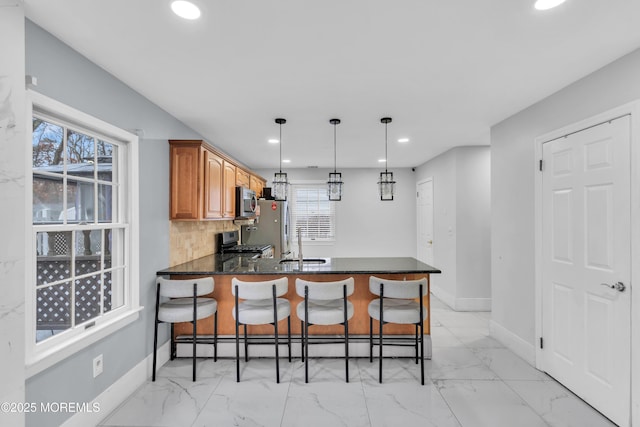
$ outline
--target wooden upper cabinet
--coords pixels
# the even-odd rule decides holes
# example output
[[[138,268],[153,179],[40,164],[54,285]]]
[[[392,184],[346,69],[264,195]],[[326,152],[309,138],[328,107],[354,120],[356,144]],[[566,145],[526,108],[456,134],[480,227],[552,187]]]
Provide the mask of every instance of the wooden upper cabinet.
[[[255,190],[254,185],[260,184],[260,194],[265,180],[255,179],[253,175],[226,155],[217,151],[202,140],[169,140],[170,148],[170,220],[192,220],[231,219],[235,218],[235,209],[236,185],[249,186]]]
[[[235,204],[236,172],[236,166],[233,164],[225,160],[224,163],[223,192],[223,218],[235,218]]]
[[[258,198],[262,196],[263,189],[265,185],[265,181],[261,178],[257,176],[253,175],[250,176],[250,181],[249,188],[255,192]]]
[[[199,144],[186,144],[178,146],[171,144],[170,151],[170,219],[199,219],[201,201],[200,190],[202,183],[201,152]]]
[[[210,219],[214,219],[223,217],[223,196],[222,194],[224,178],[223,170],[225,161],[222,158],[206,150],[203,150],[205,159],[204,168],[204,205],[203,218]]]
[[[240,168],[236,168],[236,186],[240,186],[249,188],[250,186],[250,174],[246,171]]]

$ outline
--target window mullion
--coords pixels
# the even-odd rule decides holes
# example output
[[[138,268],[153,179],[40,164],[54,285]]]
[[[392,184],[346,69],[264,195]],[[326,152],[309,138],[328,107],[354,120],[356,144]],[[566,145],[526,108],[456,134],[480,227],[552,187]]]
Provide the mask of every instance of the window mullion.
[[[99,278],[100,276],[99,285],[99,305],[100,309],[99,311],[100,315],[104,315],[104,299],[105,277],[105,257],[106,247],[105,230],[103,229],[100,234],[101,234],[101,238],[100,265]]]
[[[63,163],[63,186],[62,209],[63,207],[62,216],[62,220],[65,225],[68,223],[67,212],[68,214],[68,187],[67,164],[67,143],[68,131],[66,125],[63,129],[63,151],[62,155]]]
[[[71,282],[70,286],[71,296],[71,314],[70,312],[71,330],[75,327],[76,323],[75,319],[76,299],[76,243],[77,235],[76,230],[72,230],[71,235],[71,243],[70,247],[71,253],[71,269],[70,274]]]

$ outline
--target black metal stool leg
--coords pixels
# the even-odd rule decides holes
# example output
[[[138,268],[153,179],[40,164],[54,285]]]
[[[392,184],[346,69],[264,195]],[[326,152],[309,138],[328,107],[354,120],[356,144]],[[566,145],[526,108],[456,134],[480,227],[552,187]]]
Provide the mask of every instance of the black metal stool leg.
[[[237,382],[240,382],[240,369],[239,362],[240,364],[239,355],[239,319],[238,296],[238,285],[235,288],[235,327],[236,349],[236,370]]]
[[[346,380],[347,384],[349,381],[349,338],[348,325],[348,321],[345,321],[344,325],[345,333],[345,362]]]
[[[170,337],[171,341],[170,348],[170,360],[174,360],[176,358],[177,354],[177,345],[174,339],[175,334],[174,333],[174,323],[170,323]]]
[[[275,351],[276,367],[276,371],[277,383],[279,383],[279,377],[280,379],[279,370],[279,353],[278,330],[278,326],[277,305],[276,288],[274,284],[272,287],[273,295],[273,300],[274,320],[273,325],[274,323],[274,331]]]
[[[369,337],[370,357],[370,363],[372,363],[373,359],[373,318],[369,316]]]
[[[196,324],[197,322],[194,318],[193,325],[193,333],[192,340],[193,338],[192,351],[192,380],[196,382],[196,355],[197,333],[197,329]]]
[[[424,334],[423,327],[424,329],[424,324],[425,323],[421,322],[420,331],[420,338],[421,350],[420,354],[421,364],[421,384],[424,385],[424,380],[425,382],[424,375]]]
[[[304,321],[305,327],[304,338],[306,358],[305,365],[305,383],[308,383],[308,373],[309,359],[310,357],[308,351],[309,336],[308,333],[309,320],[308,315],[308,287],[305,286],[305,300],[304,304],[305,312],[305,323]]]
[[[384,325],[383,316],[383,302],[384,288],[382,282],[380,285],[380,302],[379,321],[380,325],[379,326],[379,382],[382,383],[382,374],[383,352],[383,323]]]
[[[214,315],[214,362],[217,362],[217,352],[218,332],[218,314],[217,309]]]
[[[346,284],[343,287],[343,302],[344,300],[343,307],[344,320],[345,340],[345,362],[346,382],[349,383],[349,347],[348,316],[347,291]]]
[[[155,381],[156,377],[156,367],[157,351],[158,331],[159,317],[160,295],[160,285],[158,281],[157,287],[156,298],[155,317],[154,340],[154,349],[153,362],[152,381]]]
[[[291,319],[289,315],[287,319],[287,323],[288,329],[287,328],[288,339],[288,361],[291,362]]]
[[[304,339],[304,322],[302,321],[300,321],[301,331],[301,361],[304,362],[305,362],[305,358]]]
[[[419,338],[418,333],[419,324],[416,324],[415,327],[415,363],[418,364],[418,358],[419,354],[418,349],[418,342]]]
[[[244,340],[245,358],[245,362],[248,362],[248,343],[247,328],[247,324],[245,324],[243,325],[244,333]]]

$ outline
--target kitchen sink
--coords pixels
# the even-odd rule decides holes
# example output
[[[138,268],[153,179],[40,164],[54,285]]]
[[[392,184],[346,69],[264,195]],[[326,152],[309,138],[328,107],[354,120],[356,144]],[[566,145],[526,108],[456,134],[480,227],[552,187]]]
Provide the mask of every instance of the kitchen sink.
[[[324,264],[327,262],[326,259],[318,258],[306,258],[304,259],[303,260],[303,264]],[[282,264],[298,264],[300,260],[296,259],[283,259],[279,261]]]

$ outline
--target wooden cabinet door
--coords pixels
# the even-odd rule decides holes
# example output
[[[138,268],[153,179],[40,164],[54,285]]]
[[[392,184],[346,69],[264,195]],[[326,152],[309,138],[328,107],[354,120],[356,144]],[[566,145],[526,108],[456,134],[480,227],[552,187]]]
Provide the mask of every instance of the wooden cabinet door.
[[[203,150],[205,159],[204,168],[204,206],[203,217],[210,219],[223,217],[223,197],[222,193],[223,185],[223,172],[224,162],[222,158],[208,151]]]
[[[172,146],[170,153],[171,158],[170,183],[170,219],[198,219],[200,210],[199,206],[200,200],[199,192],[201,176],[200,175],[200,148],[196,146]]]
[[[236,166],[233,164],[225,160],[223,161],[224,171],[224,175],[222,187],[223,189],[223,218],[235,218],[235,198],[236,176]]]
[[[250,186],[249,184],[250,189],[254,191],[256,193],[257,197],[261,197],[264,186],[264,183],[265,182],[253,175],[251,175],[250,178]]]
[[[249,188],[250,184],[250,174],[247,172],[239,168],[237,168],[236,173],[236,186],[240,186]]]

